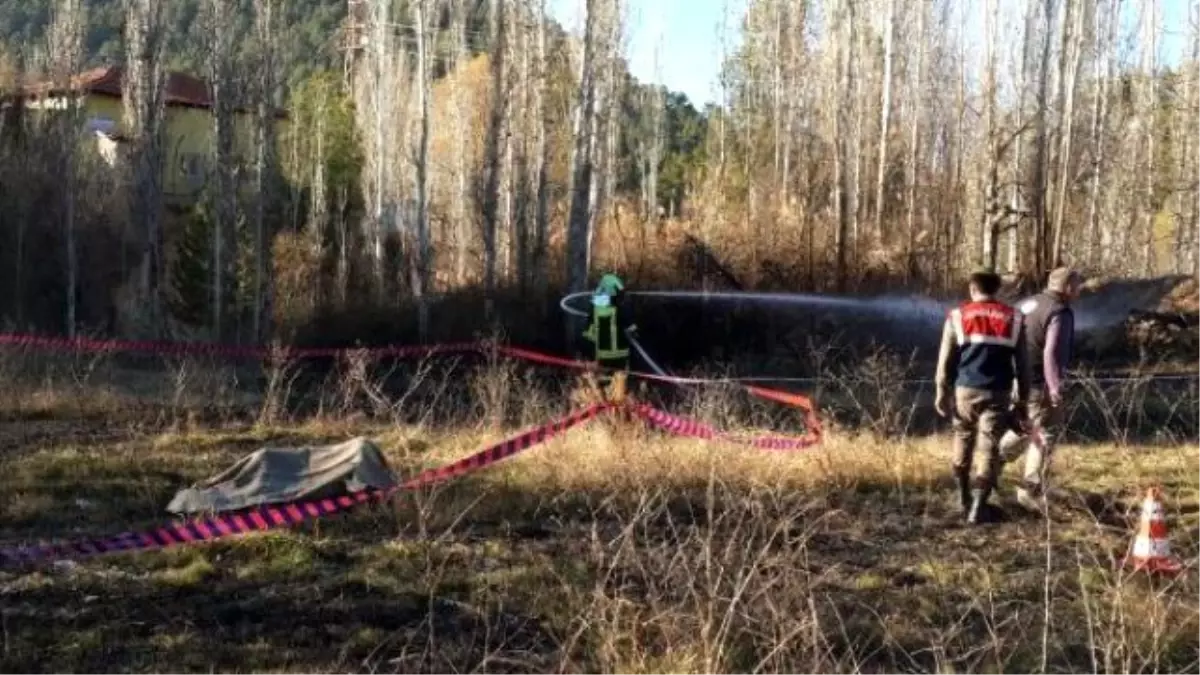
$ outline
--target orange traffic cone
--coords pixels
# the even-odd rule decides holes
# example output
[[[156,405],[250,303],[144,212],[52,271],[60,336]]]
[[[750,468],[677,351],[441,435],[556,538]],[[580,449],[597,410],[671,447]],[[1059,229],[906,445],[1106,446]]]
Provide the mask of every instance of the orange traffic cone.
[[[1164,513],[1158,488],[1150,488],[1143,502],[1138,531],[1133,542],[1131,555],[1126,558],[1126,564],[1132,564],[1136,571],[1146,571],[1150,573],[1175,574],[1182,570],[1182,564],[1171,555],[1167,526],[1164,519]]]

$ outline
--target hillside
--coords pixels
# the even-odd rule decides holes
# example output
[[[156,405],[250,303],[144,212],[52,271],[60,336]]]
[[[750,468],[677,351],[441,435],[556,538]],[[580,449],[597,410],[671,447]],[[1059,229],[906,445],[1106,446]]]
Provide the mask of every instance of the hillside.
[[[282,4],[281,46],[290,79],[337,62],[337,54],[334,39],[346,13],[346,0],[293,0]],[[41,43],[50,18],[51,0],[0,0],[0,44],[7,52],[28,55]],[[87,65],[92,66],[118,62],[123,58],[121,29],[122,13],[120,0],[85,0],[88,24],[86,42]],[[171,40],[168,50],[171,67],[198,72],[204,43],[203,22],[198,20],[202,0],[174,0],[170,4]],[[249,2],[240,0],[239,34],[247,35],[252,16]],[[240,43],[247,49],[252,42],[244,39]]]

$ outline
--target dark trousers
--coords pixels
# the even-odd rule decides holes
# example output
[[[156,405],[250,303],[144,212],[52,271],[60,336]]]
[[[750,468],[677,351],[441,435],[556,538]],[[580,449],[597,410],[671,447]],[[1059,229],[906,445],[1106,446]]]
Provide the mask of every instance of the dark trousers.
[[[976,465],[972,482],[975,489],[991,488],[995,487],[1001,464],[999,452],[999,441],[1007,427],[1010,396],[1008,392],[957,387],[955,391],[955,409],[953,419],[954,443],[954,471],[965,476]],[[977,451],[982,461],[976,463]]]

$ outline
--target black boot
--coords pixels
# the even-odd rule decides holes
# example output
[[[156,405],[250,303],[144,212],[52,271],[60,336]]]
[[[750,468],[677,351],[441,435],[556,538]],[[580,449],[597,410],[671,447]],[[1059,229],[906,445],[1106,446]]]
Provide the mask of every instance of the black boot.
[[[972,497],[969,474],[966,470],[955,469],[954,473],[959,492],[961,506],[964,514],[969,513],[972,505]]]
[[[977,524],[985,520],[989,511],[989,505],[987,502],[991,492],[991,486],[985,487],[978,487],[972,490],[971,502],[967,520],[972,524]]]

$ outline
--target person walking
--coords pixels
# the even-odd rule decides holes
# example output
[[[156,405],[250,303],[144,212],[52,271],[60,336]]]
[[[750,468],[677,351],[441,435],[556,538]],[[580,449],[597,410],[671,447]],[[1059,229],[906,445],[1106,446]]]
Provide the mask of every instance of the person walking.
[[[1029,436],[1021,485],[1017,491],[1017,501],[1026,509],[1042,512],[1046,476],[1055,445],[1061,435],[1063,422],[1063,403],[1067,368],[1073,356],[1075,318],[1071,304],[1079,295],[1083,280],[1078,272],[1068,267],[1059,267],[1050,272],[1045,291],[1018,304],[1026,325],[1026,352],[1031,374],[1027,436]]]
[[[1014,410],[1021,415],[1029,396],[1030,380],[1023,317],[1012,306],[995,299],[1002,283],[999,275],[990,271],[978,271],[971,275],[968,289],[970,299],[950,312],[944,324],[935,380],[937,389],[935,407],[938,415],[952,418],[954,438],[954,459],[952,467],[967,521],[975,525],[987,517],[989,496],[996,486],[1000,469],[999,441]],[[1015,407],[1012,400],[1014,381],[1018,392]]]

